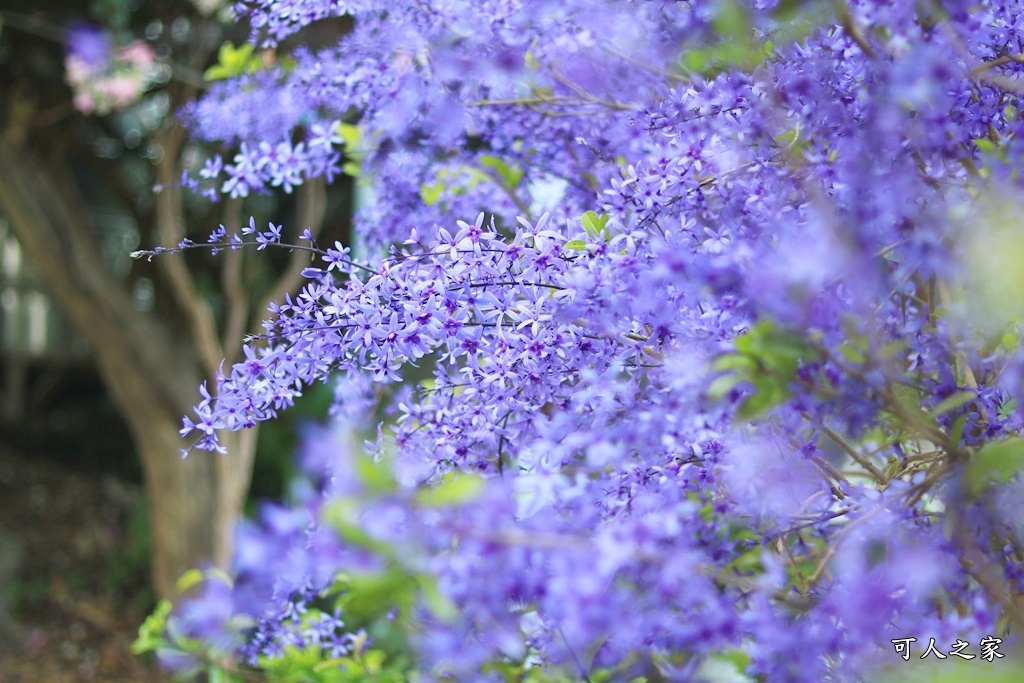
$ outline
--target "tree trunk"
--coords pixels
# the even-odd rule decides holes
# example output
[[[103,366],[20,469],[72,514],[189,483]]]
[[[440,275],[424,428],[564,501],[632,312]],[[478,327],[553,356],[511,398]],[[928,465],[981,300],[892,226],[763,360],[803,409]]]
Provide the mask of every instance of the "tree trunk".
[[[218,456],[199,451],[183,461],[179,450],[189,446],[177,435],[181,418],[198,399],[197,387],[205,374],[188,335],[177,334],[166,321],[135,310],[125,283],[111,276],[93,242],[88,216],[76,187],[58,162],[49,164],[9,131],[0,136],[0,210],[6,215],[26,254],[46,278],[50,290],[81,333],[88,339],[105,384],[127,421],[143,464],[153,538],[153,583],[159,597],[175,597],[177,579],[188,569],[212,563],[225,568],[231,556],[234,524],[239,520],[249,481],[255,444],[254,433],[227,435],[228,454]]]
[[[249,472],[241,463],[252,458],[255,441],[253,430],[229,435],[226,442],[228,453],[222,455],[198,452],[185,459],[170,457],[181,445],[177,422],[165,422],[158,425],[148,424],[140,437],[136,439],[144,465],[153,537],[153,581],[158,593],[165,597],[174,596],[177,579],[189,569],[210,564],[226,569],[231,559],[235,526],[239,520],[249,482]],[[237,463],[235,476],[224,476],[224,463]]]

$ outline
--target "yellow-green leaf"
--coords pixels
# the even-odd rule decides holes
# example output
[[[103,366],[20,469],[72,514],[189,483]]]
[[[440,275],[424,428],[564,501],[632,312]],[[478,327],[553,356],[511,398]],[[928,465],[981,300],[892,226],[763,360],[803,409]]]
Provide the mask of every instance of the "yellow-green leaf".
[[[744,378],[735,374],[729,374],[716,378],[708,387],[707,394],[710,399],[716,401],[722,399],[734,388],[744,381]]]
[[[185,593],[203,581],[205,577],[202,571],[198,569],[191,569],[187,571],[177,580],[176,585],[177,590],[181,593]]]
[[[229,41],[221,45],[218,52],[218,63],[204,71],[204,78],[209,81],[227,79],[246,73],[253,73],[260,68],[260,61],[254,57],[254,44],[245,43],[237,47]]]
[[[589,236],[595,239],[603,236],[605,240],[610,238],[610,232],[606,227],[611,217],[605,214],[598,214],[593,211],[586,211],[581,218],[581,224]]]
[[[969,489],[974,493],[980,493],[988,482],[1004,482],[1018,472],[1024,464],[1024,439],[1018,438],[1012,438],[1001,442],[988,444],[976,453],[968,465],[965,475]]]
[[[417,501],[422,505],[430,507],[451,506],[459,505],[469,501],[478,496],[484,487],[483,479],[472,475],[451,473],[435,485],[421,490],[416,494]]]

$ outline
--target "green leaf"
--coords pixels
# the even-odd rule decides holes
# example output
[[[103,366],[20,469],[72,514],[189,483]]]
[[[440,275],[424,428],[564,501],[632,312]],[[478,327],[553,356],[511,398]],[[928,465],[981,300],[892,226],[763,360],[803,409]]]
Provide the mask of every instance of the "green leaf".
[[[951,411],[955,410],[961,407],[977,397],[977,392],[966,390],[964,391],[956,392],[943,400],[931,410],[932,415],[939,416]]]
[[[1018,438],[1012,438],[1001,442],[988,444],[976,453],[970,461],[965,472],[965,476],[968,487],[971,492],[977,494],[981,492],[989,482],[1005,483],[1024,466],[1024,439]]]
[[[743,377],[736,374],[728,374],[717,378],[708,386],[707,393],[708,397],[714,401],[720,400],[736,387],[745,381]]]
[[[747,681],[755,680],[742,674],[744,670],[738,667],[731,661],[717,654],[710,654],[701,662],[694,675],[692,680],[726,682]]]
[[[358,125],[350,124],[342,122],[338,124],[337,130],[339,135],[342,137],[345,143],[347,153],[351,156],[353,152],[357,151],[363,140],[362,132]]]
[[[424,183],[420,188],[420,195],[426,205],[433,205],[439,201],[441,195],[444,190],[445,186],[443,182],[439,180],[433,184]]]
[[[503,160],[498,157],[491,155],[484,155],[480,159],[482,165],[495,173],[500,180],[500,184],[507,189],[515,189],[519,184],[524,175],[524,171],[517,166],[510,166]]]
[[[742,574],[751,574],[753,573],[763,571],[762,550],[760,546],[755,546],[727,564],[726,567],[734,570]]]
[[[423,598],[435,618],[449,623],[454,622],[458,615],[458,608],[452,601],[439,590],[436,580],[433,576],[420,574],[419,582]]]
[[[967,414],[962,414],[956,418],[950,432],[950,441],[955,444],[960,444],[962,441],[963,433],[966,426]]]
[[[749,42],[753,26],[748,9],[738,0],[722,0],[717,3],[718,7],[712,25],[716,33],[725,40]]]
[[[734,353],[722,356],[716,359],[713,364],[713,368],[718,371],[738,370],[748,372],[756,371],[759,367],[756,359],[748,355]]]
[[[422,489],[416,493],[416,499],[419,504],[429,507],[456,506],[467,502],[477,497],[484,487],[484,481],[480,478],[469,474],[450,472],[438,484]]]
[[[742,419],[756,419],[790,398],[789,384],[793,381],[802,362],[813,360],[818,356],[807,340],[795,332],[777,328],[771,320],[762,320],[748,329],[746,333],[736,338],[734,343],[737,353],[722,355],[714,361],[714,369],[729,373],[714,380],[708,388],[708,396],[713,399],[719,399],[743,382],[751,382],[755,391],[743,401],[737,409],[736,416]]]
[[[866,358],[865,354],[863,350],[849,343],[844,343],[838,349],[845,359],[856,365],[861,365],[865,362]]]
[[[752,68],[768,54],[770,47],[766,47],[762,42],[754,39],[753,25],[749,10],[738,0],[719,0],[716,4],[716,11],[711,25],[720,39],[718,42],[688,49],[680,58],[680,64],[684,71],[711,77],[724,70]]]
[[[154,651],[160,647],[168,645],[165,635],[166,620],[173,607],[172,602],[164,598],[157,605],[153,612],[147,617],[139,628],[138,637],[130,646],[131,652],[136,655]]]
[[[766,369],[789,380],[794,376],[802,359],[811,360],[817,358],[817,354],[800,335],[790,331],[777,329],[772,321],[764,320],[749,328],[746,333],[736,338],[734,343],[738,351],[755,359]]]
[[[571,240],[566,242],[564,246],[566,249],[578,251],[586,251],[586,243],[582,240]]]
[[[484,673],[495,672],[499,674],[506,683],[520,683],[524,680],[522,664],[516,664],[511,662],[497,661],[489,661],[482,666],[481,671]]]
[[[202,571],[198,569],[190,569],[181,576],[176,583],[176,588],[180,593],[184,593],[196,586],[203,581],[205,577]]]
[[[328,504],[324,509],[323,518],[327,524],[337,532],[348,543],[368,549],[386,557],[393,555],[394,550],[390,545],[371,536],[363,527],[360,516],[362,508],[360,500],[352,498],[340,498]]]
[[[372,649],[365,652],[361,658],[367,669],[372,674],[379,673],[383,667],[384,662],[386,658],[386,654],[380,650]]]
[[[974,140],[974,142],[980,152],[987,154],[993,154],[996,152],[997,148],[996,144],[987,138],[979,138]]]
[[[244,43],[237,48],[229,41],[221,45],[218,52],[218,64],[210,67],[204,73],[204,78],[209,81],[226,79],[235,77],[245,73],[253,73],[259,69],[261,65],[258,59],[253,56],[255,46],[249,43]]]
[[[337,131],[344,141],[346,161],[341,168],[344,174],[357,178],[362,176],[361,163],[368,154],[368,144],[361,128],[357,125],[342,122],[338,124]]]
[[[581,218],[581,223],[584,229],[591,238],[595,239],[602,238],[606,240],[611,238],[610,230],[606,227],[611,217],[605,214],[598,214],[593,211],[586,211]]]
[[[350,657],[337,657],[325,660],[314,665],[313,670],[314,673],[319,673],[333,669],[341,669],[346,672],[358,670],[358,664]]]
[[[399,567],[392,567],[382,572],[353,575],[348,576],[343,593],[338,601],[338,606],[353,619],[373,619],[384,615],[393,607],[397,607],[404,613],[414,605],[418,584],[416,578],[407,571]]]
[[[398,484],[388,468],[376,463],[370,457],[361,456],[356,459],[356,471],[362,483],[368,492],[375,494],[385,494],[390,493],[398,489]]]
[[[735,414],[742,420],[752,420],[762,416],[777,406],[785,402],[791,395],[786,386],[771,382],[762,382],[757,385],[757,391],[745,399],[738,407]]]
[[[328,507],[324,516],[342,539],[352,545],[367,549],[386,556],[391,552],[391,547],[387,544],[372,537],[359,522],[357,514],[357,504],[351,501],[345,501]]]
[[[806,3],[806,0],[780,0],[776,6],[772,11],[772,17],[779,21],[789,21],[795,18]]]
[[[1015,398],[1011,398],[1010,400],[1005,402],[1000,408],[999,415],[1001,419],[1007,419],[1016,412],[1019,406],[1019,401]]]

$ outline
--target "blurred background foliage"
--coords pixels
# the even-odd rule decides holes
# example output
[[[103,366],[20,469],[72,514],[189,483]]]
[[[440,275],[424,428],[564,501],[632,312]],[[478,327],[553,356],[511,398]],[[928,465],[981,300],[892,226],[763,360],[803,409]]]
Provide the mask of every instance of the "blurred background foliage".
[[[0,581],[10,586],[0,604],[0,653],[7,644],[26,657],[39,656],[25,641],[40,630],[68,628],[82,620],[62,611],[72,596],[91,592],[111,601],[100,610],[131,633],[156,600],[150,576],[154,554],[152,507],[138,489],[148,484],[135,422],[126,413],[125,400],[111,393],[109,352],[88,315],[69,315],[53,273],[63,273],[70,289],[89,297],[88,285],[77,281],[84,257],[95,252],[101,278],[121,299],[87,302],[99,311],[120,307],[121,321],[150,321],[153,346],[167,344],[192,371],[176,374],[186,398],[165,412],[171,426],[197,398],[204,351],[197,345],[196,317],[170,282],[164,265],[129,259],[130,251],[167,243],[160,212],[170,184],[160,175],[200,166],[211,150],[192,140],[168,147],[182,133],[176,110],[207,87],[203,72],[216,65],[221,46],[244,43],[248,28],[228,22],[222,2],[175,0],[9,0],[0,5],[0,140],[14,152],[18,170],[67,194],[83,229],[65,241],[40,227],[39,235],[52,240],[52,258],[42,258],[18,237],[15,219],[0,201],[0,495],[0,542],[10,542],[10,568],[0,567]],[[69,32],[85,26],[106,36],[113,46],[141,40],[157,59],[152,87],[129,106],[101,116],[78,112],[65,70]],[[258,223],[279,222],[297,236],[313,202],[320,210],[323,239],[348,241],[352,184],[345,178],[313,199],[303,192],[267,194],[215,203],[181,188],[178,220],[182,235],[200,242],[221,222],[232,232],[253,215]],[[253,511],[258,500],[283,498],[287,490],[297,427],[305,421],[324,417],[331,387],[317,387],[284,417],[261,429],[245,509]],[[228,259],[194,251],[184,258],[196,303],[214,322],[225,349],[236,346],[226,332],[234,303],[224,289]],[[259,330],[260,304],[295,266],[290,253],[271,250],[237,264],[234,284],[247,300],[245,331]],[[103,541],[81,552],[66,549],[89,534],[75,529],[103,522]],[[68,633],[32,642],[78,642]],[[163,457],[173,468],[181,458],[173,447]],[[13,660],[0,654],[0,679]],[[153,375],[151,392],[170,391]],[[129,341],[134,330],[125,328],[115,343]],[[189,459],[216,461],[204,452]]]

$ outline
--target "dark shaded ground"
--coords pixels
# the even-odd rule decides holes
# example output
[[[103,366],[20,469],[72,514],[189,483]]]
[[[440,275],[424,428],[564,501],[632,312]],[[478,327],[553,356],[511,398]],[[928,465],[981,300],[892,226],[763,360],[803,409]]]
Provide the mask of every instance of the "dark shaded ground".
[[[169,679],[128,651],[153,600],[146,586],[146,556],[145,523],[141,492],[138,487],[108,474],[83,474],[46,460],[20,455],[0,445],[0,683],[75,683],[82,681],[158,683]]]

